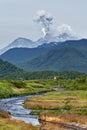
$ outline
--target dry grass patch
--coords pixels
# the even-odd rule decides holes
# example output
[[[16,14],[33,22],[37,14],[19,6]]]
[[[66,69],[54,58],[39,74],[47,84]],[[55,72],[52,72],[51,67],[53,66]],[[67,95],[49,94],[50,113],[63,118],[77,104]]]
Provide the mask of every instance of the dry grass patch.
[[[13,92],[14,92],[18,93],[24,91],[26,89],[22,88],[18,88],[14,87],[12,88]]]
[[[57,122],[55,123],[62,122],[60,123],[65,122],[74,122],[82,124],[87,124],[87,115],[83,115],[73,114],[56,114],[58,115],[54,114],[42,114],[39,116],[39,120],[47,121],[52,122]]]

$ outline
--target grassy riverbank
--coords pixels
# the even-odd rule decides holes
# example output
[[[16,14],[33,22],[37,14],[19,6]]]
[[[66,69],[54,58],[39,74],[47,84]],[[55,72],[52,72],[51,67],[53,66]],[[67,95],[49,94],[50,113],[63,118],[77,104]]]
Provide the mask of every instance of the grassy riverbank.
[[[72,114],[81,114],[85,115],[86,114],[87,116],[87,91],[78,90],[76,91],[72,91],[56,92],[52,92],[48,93],[43,96],[39,96],[33,97],[29,99],[26,100],[24,104],[24,105],[26,108],[30,108],[34,110],[31,112],[35,114],[44,112],[48,113],[61,114],[59,113],[63,114],[67,114],[66,113],[70,114],[74,113]]]
[[[32,110],[31,114],[48,114],[61,115],[65,117],[65,115],[68,115],[69,118],[69,115],[72,120],[72,122],[77,122],[76,119],[81,123],[82,122],[83,124],[87,124],[87,120],[84,120],[84,117],[87,118],[87,79],[83,77],[81,78],[77,78],[72,80],[68,79],[69,80],[63,79],[58,79],[56,83],[55,82],[56,91],[59,87],[60,88],[59,91],[55,92],[54,91],[50,92],[47,93],[41,96],[36,96],[25,100],[24,105],[25,108],[31,108]],[[81,114],[81,122],[79,117]],[[72,118],[75,117],[76,115],[76,118]],[[72,116],[73,115],[75,116]]]
[[[27,108],[31,108],[32,110],[31,114],[39,114],[39,118],[41,125],[42,130],[43,128],[47,130],[57,130],[55,129],[61,130],[65,130],[65,129],[69,130],[75,128],[81,129],[86,128],[87,130],[87,91],[81,90],[77,90],[75,91],[54,92],[50,92],[42,96],[36,96],[26,100],[24,104],[25,107]]]
[[[51,80],[50,81],[46,80],[23,80],[25,81],[17,80],[8,80],[10,81],[6,80],[0,80],[0,98],[5,98],[15,96],[26,95],[33,94],[37,94],[50,91],[52,90],[50,89],[58,83]]]
[[[37,109],[38,111],[38,112],[42,110],[44,111],[45,110],[50,110],[51,112],[53,111],[54,113],[58,113],[62,112],[67,113],[71,113],[69,112],[75,113],[75,112],[79,113],[84,112],[84,114],[87,113],[87,109],[86,111],[87,105],[86,101],[87,99],[87,79],[83,77],[81,78],[77,78],[72,80],[68,79],[69,80],[63,79],[59,79],[55,81],[51,80],[42,81],[45,83],[45,84],[49,86],[49,88],[57,88],[55,89],[59,91],[58,92],[54,92],[54,91],[48,93],[42,96],[37,96],[30,98],[25,101],[24,106],[27,108]],[[74,109],[78,109],[78,112],[76,111],[74,111]],[[81,107],[81,112],[80,110]],[[55,110],[57,111],[54,111]]]
[[[39,130],[39,127],[35,126],[34,126],[31,124],[27,124],[22,121],[19,121],[11,118],[11,116],[8,112],[0,111],[0,130]]]

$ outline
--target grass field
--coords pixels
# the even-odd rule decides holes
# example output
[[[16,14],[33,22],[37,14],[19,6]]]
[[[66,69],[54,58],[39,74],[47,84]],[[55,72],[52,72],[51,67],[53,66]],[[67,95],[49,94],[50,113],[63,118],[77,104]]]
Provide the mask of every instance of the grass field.
[[[36,96],[26,100],[24,104],[25,107],[27,108],[31,108],[34,110],[30,113],[35,114],[47,113],[56,114],[72,114],[87,115],[87,91],[81,90],[77,90],[75,91],[71,91],[55,92],[50,92],[42,96]]]

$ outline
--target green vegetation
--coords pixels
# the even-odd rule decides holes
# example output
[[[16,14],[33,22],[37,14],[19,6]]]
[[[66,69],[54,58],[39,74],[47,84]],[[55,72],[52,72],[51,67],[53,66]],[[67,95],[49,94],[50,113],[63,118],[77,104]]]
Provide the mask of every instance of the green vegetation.
[[[0,81],[0,98],[4,98],[11,97],[13,93],[12,90],[11,86],[8,81]]]
[[[69,91],[67,90],[87,90],[87,78],[85,77],[79,77],[75,79],[63,79],[58,77],[57,80],[51,79],[45,80],[47,79],[35,80],[0,80],[0,98],[4,98],[14,96],[20,95],[35,94],[46,92],[53,91],[56,89],[60,89],[58,91],[62,90],[66,91],[65,90]]]
[[[35,72],[30,72],[24,73],[24,79],[53,79],[54,75],[55,76],[62,79],[74,79],[78,77],[87,77],[87,74],[78,72],[76,71],[65,71],[61,72],[55,71],[37,71]]]
[[[87,77],[87,74],[78,72],[76,71],[65,71],[61,72],[55,71],[43,71],[29,72],[25,72],[21,69],[18,68],[10,63],[7,62],[0,59],[0,79],[13,80],[24,80],[39,79],[53,79],[54,75],[55,76],[62,79],[73,79],[79,77]]]
[[[32,80],[37,79],[53,79],[54,75],[55,76],[62,79],[74,79],[78,77],[87,77],[87,74],[78,72],[76,71],[65,71],[61,72],[55,71],[42,71],[30,72],[19,71],[15,72],[5,73],[5,74],[0,76],[0,79],[5,79],[9,80],[7,79],[12,80],[10,79],[17,80],[29,80],[34,79]]]
[[[4,61],[0,59],[0,79],[1,79],[5,76],[9,75],[10,73],[14,73],[19,74],[21,72],[22,74],[23,70],[18,68],[14,65],[11,65],[13,64],[6,62],[8,61]]]
[[[53,82],[52,86],[51,84],[52,80],[48,81],[50,80],[22,80],[24,81],[20,80],[0,80],[0,98],[5,98],[13,96],[25,95],[32,94],[37,94],[45,92],[51,91],[53,85],[54,87],[54,85],[58,83],[54,81]]]

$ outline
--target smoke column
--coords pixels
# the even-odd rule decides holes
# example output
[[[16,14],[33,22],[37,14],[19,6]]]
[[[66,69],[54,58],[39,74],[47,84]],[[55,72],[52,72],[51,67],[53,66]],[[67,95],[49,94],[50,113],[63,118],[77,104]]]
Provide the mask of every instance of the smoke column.
[[[42,31],[44,35],[45,36],[50,33],[50,26],[53,22],[53,18],[49,13],[44,10],[41,10],[37,12],[36,17],[34,21],[41,24],[42,26]]]

